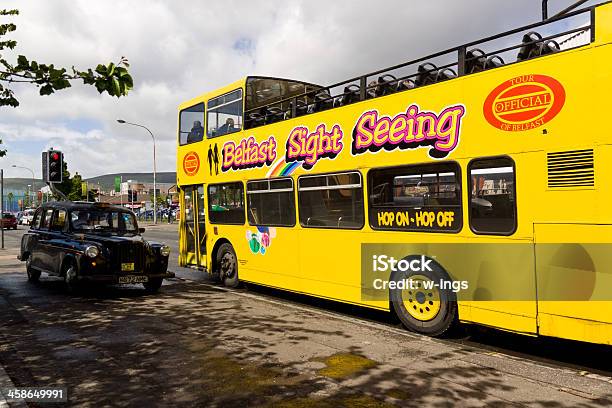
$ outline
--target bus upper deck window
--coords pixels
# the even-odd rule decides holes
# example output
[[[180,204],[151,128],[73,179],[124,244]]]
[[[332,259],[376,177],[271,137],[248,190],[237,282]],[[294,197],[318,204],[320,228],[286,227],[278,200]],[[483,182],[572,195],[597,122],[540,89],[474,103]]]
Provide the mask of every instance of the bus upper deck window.
[[[242,130],[242,118],[243,114],[242,101],[242,90],[238,89],[229,93],[212,99],[208,101],[207,130],[207,134],[208,138],[216,137],[236,132]]]
[[[184,145],[197,142],[203,140],[204,132],[203,122],[204,120],[204,103],[201,103],[185,109],[180,112],[179,125],[179,144]]]
[[[468,170],[471,196],[469,216],[471,229],[477,234],[502,235],[512,235],[517,227],[516,214],[516,199],[514,162],[508,156],[500,158],[489,158],[473,160],[469,165]]]

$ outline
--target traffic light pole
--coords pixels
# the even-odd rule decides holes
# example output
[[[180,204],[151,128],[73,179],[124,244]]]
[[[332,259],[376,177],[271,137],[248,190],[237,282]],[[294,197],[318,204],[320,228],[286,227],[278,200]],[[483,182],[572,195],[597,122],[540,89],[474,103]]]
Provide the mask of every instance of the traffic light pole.
[[[3,219],[4,213],[4,186],[3,169],[0,169],[0,217],[2,217]],[[1,249],[5,249],[4,236],[4,223],[3,221],[1,227],[0,225],[1,235]]]
[[[62,199],[67,201],[68,200],[65,194],[56,188],[54,183],[47,182],[47,184],[52,192],[62,198]]]

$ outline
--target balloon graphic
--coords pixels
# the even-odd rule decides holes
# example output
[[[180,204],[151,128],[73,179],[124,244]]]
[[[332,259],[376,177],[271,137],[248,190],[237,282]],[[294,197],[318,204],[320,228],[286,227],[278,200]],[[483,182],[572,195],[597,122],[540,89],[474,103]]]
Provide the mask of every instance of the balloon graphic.
[[[264,247],[269,247],[271,242],[270,241],[270,237],[267,233],[263,233],[261,236],[261,242]]]
[[[253,234],[251,239],[249,243],[251,251],[254,253],[256,253],[260,250],[261,246],[256,234]]]

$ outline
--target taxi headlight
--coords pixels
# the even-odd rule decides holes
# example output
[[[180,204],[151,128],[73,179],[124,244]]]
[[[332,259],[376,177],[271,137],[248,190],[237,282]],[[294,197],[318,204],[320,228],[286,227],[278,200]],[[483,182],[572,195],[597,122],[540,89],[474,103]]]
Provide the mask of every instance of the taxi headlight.
[[[88,257],[93,258],[97,257],[99,255],[99,251],[97,247],[95,246],[89,246],[85,248],[85,253]]]
[[[165,257],[169,256],[170,252],[171,251],[169,246],[167,245],[163,245],[160,249],[160,254]]]

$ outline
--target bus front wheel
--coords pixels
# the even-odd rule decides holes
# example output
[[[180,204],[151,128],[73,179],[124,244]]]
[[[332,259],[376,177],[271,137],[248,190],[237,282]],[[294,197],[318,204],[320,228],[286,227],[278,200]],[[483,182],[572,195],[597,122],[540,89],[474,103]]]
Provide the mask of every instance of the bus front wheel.
[[[234,250],[231,244],[227,243],[223,243],[216,252],[216,264],[220,281],[227,287],[234,288],[238,287],[240,282],[238,276],[237,258]]]
[[[441,336],[455,326],[457,319],[457,306],[455,293],[446,287],[441,287],[443,282],[451,282],[450,278],[444,269],[432,259],[427,268],[416,271],[401,271],[397,268],[391,275],[391,281],[398,282],[397,289],[390,289],[390,299],[394,310],[400,320],[409,330],[431,336]],[[419,257],[406,257],[404,260],[423,259]],[[398,283],[404,281],[403,285]]]

